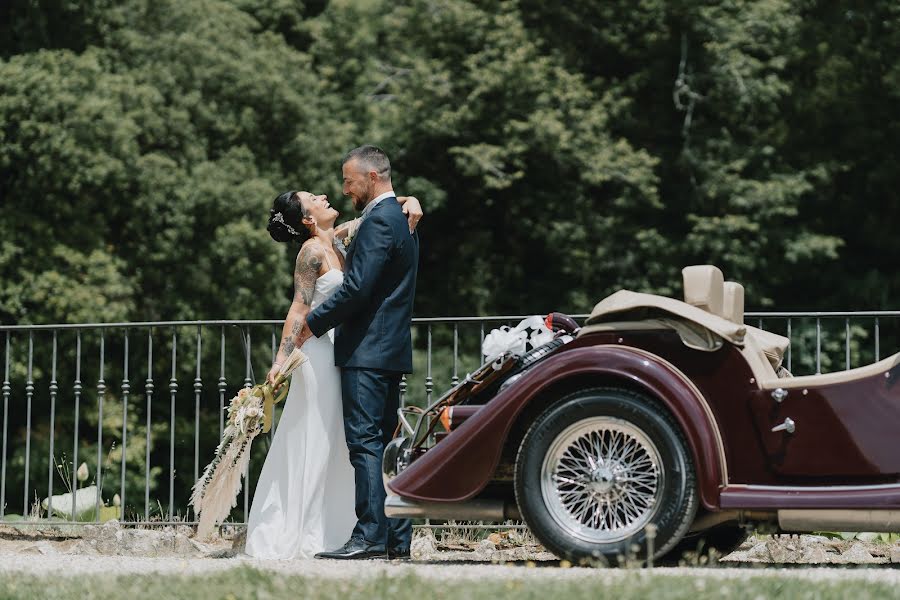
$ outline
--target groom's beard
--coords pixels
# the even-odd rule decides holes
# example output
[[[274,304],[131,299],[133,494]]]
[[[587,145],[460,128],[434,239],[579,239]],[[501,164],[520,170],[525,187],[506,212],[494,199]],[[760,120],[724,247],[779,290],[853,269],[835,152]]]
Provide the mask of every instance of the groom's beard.
[[[370,191],[367,191],[366,198],[351,197],[354,208],[357,212],[362,212],[366,206],[374,197]]]

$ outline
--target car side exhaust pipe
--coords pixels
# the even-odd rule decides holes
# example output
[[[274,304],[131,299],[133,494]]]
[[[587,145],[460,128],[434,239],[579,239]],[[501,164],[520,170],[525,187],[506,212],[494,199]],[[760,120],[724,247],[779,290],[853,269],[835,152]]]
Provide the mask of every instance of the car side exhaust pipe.
[[[778,511],[778,521],[780,528],[786,531],[816,531],[820,530],[845,531],[897,532],[900,528],[900,510],[866,510],[844,509],[784,509]]]
[[[517,505],[500,500],[484,499],[453,503],[419,502],[408,500],[396,495],[388,495],[385,501],[385,515],[390,518],[425,518],[443,520],[495,521],[500,522],[508,520],[522,520]]]
[[[690,533],[706,530],[721,524],[731,522],[735,523],[756,522],[774,522],[777,518],[777,511],[760,511],[726,510],[724,511],[712,512],[704,514],[696,518],[689,530]]]

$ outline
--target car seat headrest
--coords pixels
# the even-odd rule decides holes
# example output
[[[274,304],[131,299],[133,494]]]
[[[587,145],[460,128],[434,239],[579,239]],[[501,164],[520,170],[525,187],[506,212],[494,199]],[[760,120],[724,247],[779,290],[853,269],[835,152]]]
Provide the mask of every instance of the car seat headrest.
[[[744,324],[744,289],[742,285],[736,282],[729,281],[724,283],[723,290],[723,311],[722,316],[726,319],[735,323],[740,324]]]
[[[718,316],[723,316],[724,287],[724,277],[720,269],[712,265],[695,265],[682,268],[684,291],[684,301],[688,304],[698,307]]]

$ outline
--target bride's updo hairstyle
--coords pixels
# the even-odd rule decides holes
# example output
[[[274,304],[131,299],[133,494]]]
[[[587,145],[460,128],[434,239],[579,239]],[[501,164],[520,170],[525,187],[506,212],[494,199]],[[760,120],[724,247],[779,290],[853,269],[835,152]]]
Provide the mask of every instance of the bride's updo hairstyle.
[[[270,216],[267,229],[273,239],[278,242],[296,242],[301,244],[311,236],[307,227],[302,221],[304,217],[308,216],[308,212],[303,209],[298,192],[292,191],[283,193],[276,197],[273,203],[273,207],[270,211]]]

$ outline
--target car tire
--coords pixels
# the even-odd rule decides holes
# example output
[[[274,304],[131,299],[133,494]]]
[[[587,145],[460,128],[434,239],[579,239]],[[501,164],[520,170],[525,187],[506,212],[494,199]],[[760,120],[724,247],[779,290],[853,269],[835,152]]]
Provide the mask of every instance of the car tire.
[[[706,530],[685,535],[661,560],[676,564],[683,558],[686,553],[692,556],[687,560],[699,559],[699,557],[708,555],[714,551],[717,558],[723,557],[738,549],[749,536],[748,531],[742,526],[736,523],[724,523]]]
[[[669,412],[650,397],[630,390],[615,388],[595,388],[579,391],[561,399],[534,421],[521,442],[516,460],[515,495],[522,517],[541,543],[559,557],[577,564],[605,563],[611,564],[628,559],[642,561],[648,557],[647,525],[654,525],[653,557],[663,556],[677,544],[693,521],[698,505],[695,471],[683,433]]]

